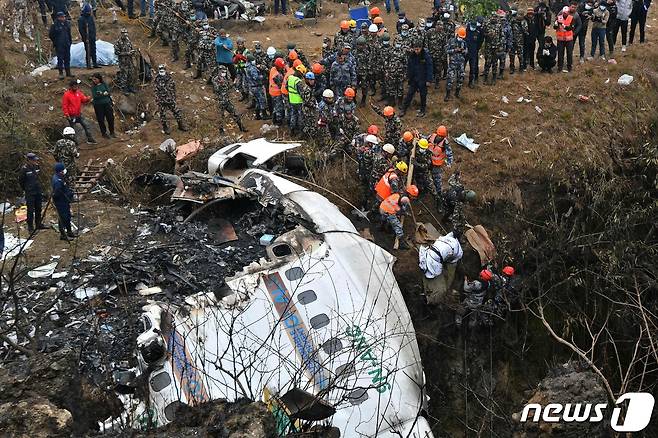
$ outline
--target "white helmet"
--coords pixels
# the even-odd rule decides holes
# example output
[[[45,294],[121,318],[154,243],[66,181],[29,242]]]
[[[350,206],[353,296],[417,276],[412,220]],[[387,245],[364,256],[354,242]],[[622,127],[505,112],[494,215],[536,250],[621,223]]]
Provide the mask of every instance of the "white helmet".
[[[63,131],[63,136],[71,135],[75,135],[75,131],[74,128],[70,127],[65,127]]]
[[[379,143],[379,141],[377,137],[374,135],[370,134],[365,137],[365,141],[369,143],[375,144],[375,145]]]
[[[266,54],[273,57],[276,53],[276,49],[272,46],[269,46],[267,49]]]
[[[373,24],[370,25],[368,29],[369,32],[375,33],[379,31],[379,29],[377,25],[373,23]]]
[[[332,90],[330,89],[325,89],[322,94],[322,97],[325,98],[334,98],[334,94]]]
[[[383,146],[383,149],[386,153],[390,154],[394,154],[395,153],[395,149],[393,145],[389,143],[388,143]]]

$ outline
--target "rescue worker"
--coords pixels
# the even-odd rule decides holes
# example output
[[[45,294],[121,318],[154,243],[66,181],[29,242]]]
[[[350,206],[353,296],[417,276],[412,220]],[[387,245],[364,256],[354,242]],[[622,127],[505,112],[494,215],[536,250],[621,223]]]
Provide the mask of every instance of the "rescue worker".
[[[353,36],[350,30],[349,23],[346,19],[340,22],[340,28],[338,32],[334,35],[333,46],[336,50],[340,50],[347,43],[352,43]]]
[[[479,75],[479,55],[480,49],[484,41],[484,36],[482,30],[482,17],[478,17],[476,21],[470,21],[466,29],[467,60],[469,67],[469,74],[468,87],[473,88],[477,84]]]
[[[471,281],[465,278],[463,287],[464,297],[462,304],[465,309],[456,316],[456,323],[459,327],[462,324],[463,318],[468,318],[468,323],[470,328],[474,328],[480,324],[489,325],[486,323],[490,322],[490,317],[481,313],[491,283],[494,279],[494,275],[489,269],[485,269],[480,272],[478,280]]]
[[[365,38],[361,36],[356,39],[356,49],[354,52],[354,56],[356,60],[356,68],[357,82],[359,86],[359,90],[361,93],[361,106],[365,106],[366,97],[368,92],[368,87],[371,82],[369,77],[369,62],[371,54]]]
[[[40,168],[38,163],[39,159],[37,155],[31,152],[26,155],[26,162],[21,168],[18,179],[19,184],[25,195],[25,200],[27,208],[27,223],[28,231],[31,235],[35,230],[48,229],[42,225],[42,204],[43,192],[41,184],[39,180]]]
[[[406,13],[404,12],[399,12],[398,15],[398,20],[396,23],[396,29],[397,33],[400,33],[401,31],[402,26],[406,24],[408,29],[413,28],[414,26],[413,22],[408,18],[406,17]]]
[[[25,34],[31,42],[34,40],[32,33],[32,24],[30,11],[28,11],[28,4],[27,0],[13,0],[14,19],[13,28],[13,38],[16,43],[20,43],[20,38],[19,40],[21,26],[22,28],[23,26]]]
[[[363,141],[355,140],[353,144],[356,154],[358,169],[358,174],[363,200],[363,208],[368,209],[370,200],[373,196],[373,187],[371,184],[371,179],[373,163],[373,157],[378,151],[379,139],[374,134],[367,134],[363,136]]]
[[[283,101],[284,97],[282,95],[282,87],[286,71],[285,61],[281,58],[276,58],[269,72],[268,93],[272,100],[272,115],[273,123],[278,126],[282,125],[285,119],[285,109]]]
[[[296,135],[301,132],[304,123],[302,109],[303,100],[300,91],[300,85],[307,70],[305,66],[299,63],[295,69],[294,73],[288,77],[287,86],[288,95],[290,106],[290,114],[289,127],[292,135]]]
[[[443,203],[440,195],[442,192],[442,177],[445,166],[450,167],[453,162],[453,155],[452,150],[447,138],[448,132],[446,126],[440,125],[437,129],[435,133],[430,136],[428,140],[429,144],[429,149],[431,153],[431,168],[430,170],[437,198],[437,209],[442,211]]]
[[[404,116],[416,92],[420,93],[420,108],[417,113],[417,117],[424,117],[426,113],[427,85],[432,83],[433,79],[433,73],[432,60],[427,50],[422,48],[418,43],[409,56],[407,64],[407,72],[409,87],[407,94],[404,100],[402,109],[400,113],[400,117]]]
[[[553,26],[556,31],[558,58],[557,67],[564,72],[569,72],[572,70],[574,41],[574,16],[570,14],[570,10],[568,6],[565,6],[557,17]],[[566,51],[566,70],[564,67],[565,53]]]
[[[371,107],[373,111],[384,118],[384,126],[385,132],[384,139],[384,143],[397,144],[401,136],[402,123],[399,117],[395,113],[395,109],[391,106],[387,106],[382,109],[371,103]]]
[[[406,215],[410,213],[410,200],[418,196],[418,190],[415,186],[411,185],[406,188],[406,194],[402,194],[398,192],[394,192],[386,198],[380,203],[379,210],[383,223],[388,223],[393,230],[395,235],[399,242],[399,249],[409,249],[410,247],[404,238],[404,232],[400,218],[402,215]]]
[[[510,74],[514,74],[515,70],[516,58],[518,58],[520,72],[525,71],[524,62],[524,42],[528,34],[527,24],[525,17],[519,16],[516,9],[512,9],[511,13],[512,15],[511,23],[512,37],[512,44],[509,55],[510,59]]]
[[[133,60],[134,54],[136,52],[128,36],[128,32],[126,28],[121,28],[120,35],[114,46],[115,53],[118,58],[118,71],[116,75],[115,83],[124,93],[134,93],[136,92],[135,88],[137,79],[137,75]]]
[[[504,53],[506,43],[502,25],[502,18],[498,15],[489,18],[486,22],[483,28],[485,49],[484,50],[485,62],[483,75],[485,84],[495,84],[498,73],[499,53]],[[489,82],[489,73],[491,70],[492,80],[493,81]]]
[[[185,69],[191,69],[195,50],[199,42],[200,34],[200,21],[195,20],[197,15],[193,14],[189,16],[184,33],[185,37],[186,44],[187,44],[184,56],[185,58]]]
[[[64,79],[64,71],[67,77],[71,77],[72,76],[70,68],[70,49],[72,42],[70,23],[68,21],[64,12],[57,12],[56,19],[52,25],[49,32],[49,37],[55,49],[57,57],[57,68],[59,72],[59,78],[60,80]]]
[[[249,88],[246,74],[247,58],[249,52],[246,48],[245,43],[245,39],[239,36],[236,40],[236,46],[233,55],[232,61],[236,70],[236,87],[241,95],[240,102],[249,98]]]
[[[314,74],[315,79],[314,94],[317,102],[321,102],[323,93],[328,87],[329,83],[327,74],[323,65],[317,62],[312,64],[311,70]]]
[[[263,77],[256,64],[256,60],[253,54],[249,53],[246,56],[247,62],[245,72],[245,74],[250,93],[254,99],[255,109],[255,120],[267,119],[266,100],[263,85]]]
[[[431,181],[430,174],[430,170],[432,166],[432,154],[429,148],[429,143],[427,139],[423,138],[420,138],[417,143],[418,148],[416,150],[414,160],[414,171],[413,175],[415,183],[421,193],[430,192],[436,199],[436,192],[434,186]]]
[[[409,131],[405,131],[402,135],[398,142],[396,149],[398,158],[404,160],[402,161],[408,162],[409,155],[412,148],[413,148],[415,137],[413,133]]]
[[[52,152],[55,161],[63,163],[67,169],[67,174],[69,178],[75,177],[78,173],[76,164],[76,160],[79,156],[78,146],[75,140],[76,133],[73,127],[65,127],[63,131],[63,137],[55,142]]]
[[[322,94],[322,98],[318,105],[317,137],[316,138],[318,145],[321,149],[329,148],[332,140],[336,138],[339,129],[338,120],[334,112],[334,92],[330,89],[325,89]]]
[[[449,218],[452,224],[453,231],[456,238],[461,239],[464,231],[466,222],[463,211],[463,202],[474,202],[476,195],[472,190],[465,190],[460,178],[460,172],[456,171],[448,180],[448,189],[442,195],[444,207],[444,218]]]
[[[199,35],[199,39],[197,47],[197,58],[195,79],[201,78],[204,72],[209,72],[211,76],[215,65],[227,65],[231,74],[231,78],[235,76],[235,71],[231,62],[230,51],[232,48],[232,42],[228,41],[223,41],[221,34],[216,39],[207,20],[203,19],[201,25],[201,29]],[[229,54],[224,50],[220,51],[219,47],[225,47],[229,47]],[[220,45],[216,49],[217,42]]]
[[[373,150],[372,163],[372,172],[370,178],[370,185],[376,196],[376,188],[384,174],[395,165],[395,149],[393,145],[389,144],[385,144],[380,150]],[[385,198],[378,199],[379,202]]]
[[[356,94],[354,89],[350,87],[345,89],[342,97],[337,100],[334,106],[334,111],[336,115],[340,117],[347,112],[352,112],[352,113],[356,110],[355,95]]]
[[[498,53],[498,57],[499,71],[498,78],[502,80],[503,79],[505,66],[508,55],[512,49],[513,43],[513,38],[512,27],[509,19],[509,15],[500,9],[500,14],[502,22],[502,28],[505,42],[503,47]]]
[[[386,171],[385,171],[375,186],[375,192],[377,200],[381,201],[385,199],[393,193],[400,192],[404,186],[404,182],[408,169],[408,165],[402,161],[398,161]]]
[[[307,67],[311,65],[308,60],[303,51],[301,48],[297,48],[296,43],[292,42],[288,42],[287,44],[287,48],[289,53],[293,51],[295,51],[297,55],[297,58],[301,60],[303,64]]]
[[[384,77],[383,88],[384,94],[388,97],[390,105],[397,105],[402,106],[404,94],[403,86],[406,73],[406,68],[407,56],[400,44],[397,40],[394,46],[384,57]],[[389,39],[388,33],[383,36],[383,43]]]
[[[419,249],[419,266],[425,277],[431,279],[439,277],[443,272],[446,267],[445,264],[455,264],[459,262],[463,256],[463,250],[459,241],[455,239],[452,233],[439,237],[432,245],[421,245]]]
[[[331,64],[330,75],[330,84],[335,95],[343,95],[345,90],[349,88],[353,89],[358,85],[355,65],[346,61],[346,55],[344,51],[337,54],[337,59]]]
[[[247,130],[241,122],[241,116],[237,113],[233,104],[230,100],[230,93],[232,82],[230,79],[228,68],[224,65],[218,65],[211,77],[211,82],[217,101],[220,118],[219,130],[222,134],[225,132],[223,118],[225,112],[230,113],[241,132],[247,132]]]
[[[317,123],[319,119],[318,105],[314,95],[315,80],[315,76],[313,72],[307,71],[304,75],[304,80],[299,87],[299,91],[303,102],[302,109],[302,118],[303,122],[302,127],[302,132],[310,139],[315,140],[316,136]]]
[[[66,173],[66,169],[63,163],[57,162],[54,167],[54,173],[51,184],[52,192],[52,200],[58,215],[58,224],[60,235],[60,240],[68,241],[78,236],[72,232],[71,225],[71,212],[70,205],[74,198],[74,193],[68,185],[65,177]]]
[[[334,51],[332,46],[330,37],[326,36],[323,39],[322,47],[322,51],[321,55],[322,59],[325,59],[329,57],[334,54]]]
[[[166,112],[171,110],[178,124],[178,129],[182,131],[188,131],[187,127],[184,125],[182,112],[178,106],[176,100],[176,90],[175,83],[171,75],[167,72],[164,64],[158,65],[158,72],[153,82],[154,86],[154,94],[163,130],[165,134],[170,134],[171,132],[167,122]]]
[[[446,86],[446,93],[444,101],[450,100],[453,83],[456,86],[455,91],[455,97],[460,98],[460,91],[463,84],[466,59],[468,53],[468,49],[465,41],[466,33],[466,29],[463,27],[459,27],[456,36],[451,39],[448,44],[447,51],[449,58],[448,76]]]

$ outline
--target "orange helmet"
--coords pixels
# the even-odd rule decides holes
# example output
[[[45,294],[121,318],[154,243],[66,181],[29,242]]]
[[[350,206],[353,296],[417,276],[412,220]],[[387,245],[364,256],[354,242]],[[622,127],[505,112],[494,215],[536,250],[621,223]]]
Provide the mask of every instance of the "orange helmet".
[[[320,74],[324,71],[324,67],[322,64],[318,63],[314,63],[311,69],[314,74]]]
[[[383,18],[379,16],[378,16],[374,18],[373,21],[374,24],[383,24]]]
[[[412,133],[409,131],[407,131],[403,133],[403,140],[408,143],[412,141],[414,137]]]
[[[298,55],[296,51],[295,50],[291,50],[288,55],[288,59],[293,61],[298,59]]]
[[[378,7],[374,7],[370,9],[370,15],[372,16],[376,16],[380,15],[380,9]]]
[[[383,110],[383,114],[385,117],[389,117],[393,116],[395,112],[394,108],[390,106],[386,106]]]
[[[436,134],[442,137],[446,137],[448,136],[448,132],[447,128],[443,125],[440,125],[437,129]]]
[[[409,185],[408,187],[407,185],[406,192],[412,197],[417,197],[419,193],[417,186],[413,185]]]
[[[345,20],[344,20],[340,22],[340,27],[341,29],[348,30],[349,28],[349,22]]]
[[[344,94],[347,97],[355,97],[355,90],[352,88],[349,87],[345,89]]]
[[[378,127],[377,126],[373,124],[374,125],[370,125],[367,130],[367,133],[371,135],[378,135],[379,131]]]
[[[301,60],[299,59],[295,59],[292,66],[294,68],[298,67],[298,66],[303,64]]]
[[[457,30],[457,36],[461,38],[465,38],[466,36],[466,28],[462,26],[460,26]]]

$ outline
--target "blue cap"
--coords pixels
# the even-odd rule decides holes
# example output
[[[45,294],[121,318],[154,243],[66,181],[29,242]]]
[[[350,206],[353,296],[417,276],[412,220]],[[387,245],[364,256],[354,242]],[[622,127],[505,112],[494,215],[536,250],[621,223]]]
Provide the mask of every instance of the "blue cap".
[[[31,152],[26,154],[26,158],[29,160],[37,160],[39,159],[37,155]]]
[[[92,8],[91,4],[87,3],[85,3],[82,8],[82,9],[81,13],[84,14],[88,15],[91,14],[92,10]]]
[[[59,13],[58,11],[56,15],[57,17],[64,16],[65,16],[65,13],[61,11]]]
[[[59,173],[65,170],[65,166],[63,163],[59,162],[54,165],[54,171],[57,173]]]
[[[315,74],[312,72],[308,72],[305,74],[305,78],[309,80],[314,80],[315,78]]]

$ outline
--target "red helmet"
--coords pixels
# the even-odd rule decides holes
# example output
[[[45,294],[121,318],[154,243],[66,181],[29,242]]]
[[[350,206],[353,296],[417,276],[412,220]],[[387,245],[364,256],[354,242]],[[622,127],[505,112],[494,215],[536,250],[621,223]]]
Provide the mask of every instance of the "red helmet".
[[[412,197],[417,197],[419,193],[417,186],[413,185],[409,185],[408,187],[407,185],[406,192]]]
[[[370,9],[370,15],[372,16],[376,16],[380,15],[380,9],[378,7],[374,7]]]
[[[303,65],[302,61],[299,59],[295,59],[292,65],[293,68],[295,68],[301,65]]]
[[[350,87],[349,87],[345,89],[344,94],[347,97],[355,97],[355,93],[356,94],[354,89]]]
[[[515,269],[511,266],[506,266],[502,269],[502,273],[509,277],[510,277],[514,276],[515,272]]]
[[[379,131],[379,129],[375,124],[371,125],[367,128],[367,133],[373,135],[378,135]]]
[[[448,136],[448,132],[447,128],[443,125],[440,125],[437,129],[436,134],[442,137],[446,137]]]
[[[281,57],[275,59],[274,64],[275,67],[280,69],[285,67],[285,62]]]
[[[493,275],[491,271],[487,269],[485,269],[481,271],[479,275],[480,280],[486,281],[490,281],[493,279]]]

